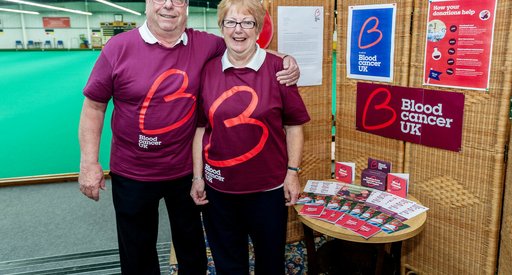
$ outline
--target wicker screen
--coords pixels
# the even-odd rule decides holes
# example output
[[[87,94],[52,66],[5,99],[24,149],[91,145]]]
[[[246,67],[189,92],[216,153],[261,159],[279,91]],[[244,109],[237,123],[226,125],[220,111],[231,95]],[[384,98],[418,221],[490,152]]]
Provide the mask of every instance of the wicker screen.
[[[347,38],[347,19],[349,6],[383,4],[391,3],[388,1],[350,0],[348,1],[338,1],[337,28],[338,40],[337,51],[337,98],[335,150],[335,157],[336,161],[356,162],[356,182],[360,182],[361,170],[367,167],[367,158],[371,157],[391,162],[393,166],[393,171],[400,172],[403,168],[403,162],[404,142],[356,131],[356,82],[366,82],[347,78],[346,62]],[[393,80],[392,85],[407,86],[410,53],[409,51],[412,2],[408,1],[393,1],[397,6],[396,13],[395,50]]]
[[[509,121],[508,117],[512,78],[511,51],[506,48],[512,41],[511,0],[498,1],[493,48],[490,87],[489,92],[449,89],[443,90],[465,93],[465,103],[462,152],[458,153],[394,140],[355,131],[355,100],[356,96],[355,81],[346,78],[346,54],[347,6],[389,3],[397,3],[397,23],[395,45],[395,63],[393,85],[422,87],[422,82],[428,1],[419,0],[399,1],[353,1],[338,1],[338,59],[336,135],[336,160],[357,162],[357,176],[366,165],[366,159],[371,156],[393,162],[393,171],[410,173],[410,192],[430,209],[425,229],[421,234],[403,243],[402,258],[402,274],[494,274],[497,262],[503,191],[505,149],[509,136]],[[502,274],[510,274],[511,267],[510,254],[512,243],[510,230],[505,227],[502,236],[503,255],[509,255],[508,259],[503,259],[500,268],[504,270]],[[505,213],[511,214],[512,210],[505,208]],[[436,89],[428,85],[427,89]]]
[[[278,0],[274,1],[265,1],[274,23],[274,36],[269,48],[277,51],[277,6],[323,6],[324,10],[323,58],[322,73],[323,74],[322,85],[316,86],[299,87],[300,93],[306,105],[312,120],[304,127],[305,141],[302,164],[303,171],[300,176],[302,187],[308,179],[323,179],[330,178],[331,170],[331,134],[332,116],[331,112],[332,58],[332,36],[334,29],[334,0],[325,1],[323,0]],[[302,224],[298,220],[294,209],[290,208],[289,213],[287,242],[294,242],[303,238]]]
[[[500,234],[501,238],[499,254],[498,271],[498,275],[505,275],[512,274],[512,208],[512,162],[508,160],[507,167],[507,172],[505,186],[505,191],[503,207],[503,216],[501,230]],[[512,145],[511,141],[509,141],[509,149]]]
[[[411,174],[411,193],[430,208],[424,232],[418,237],[405,242],[403,248],[402,264],[405,272],[412,271],[419,274],[495,274],[497,260],[503,193],[505,148],[509,135],[509,103],[511,91],[511,59],[512,53],[508,46],[512,41],[511,6],[512,0],[499,0],[497,9],[492,55],[490,87],[488,92],[466,90],[444,89],[465,94],[462,152],[456,153],[407,143],[405,154],[404,170]],[[416,0],[414,4],[413,34],[411,48],[417,52],[411,55],[410,87],[422,87],[423,64],[428,6],[428,1]],[[506,237],[510,240],[510,234]]]

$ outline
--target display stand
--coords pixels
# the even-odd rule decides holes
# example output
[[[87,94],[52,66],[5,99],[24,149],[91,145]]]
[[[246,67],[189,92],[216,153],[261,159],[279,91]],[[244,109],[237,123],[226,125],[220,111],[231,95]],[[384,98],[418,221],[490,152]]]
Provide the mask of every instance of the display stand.
[[[404,222],[404,223],[410,226],[408,228],[389,234],[382,231],[368,239],[364,238],[350,230],[344,228],[321,220],[305,216],[298,215],[299,219],[303,224],[305,241],[308,258],[308,274],[318,274],[316,251],[314,243],[314,231],[321,233],[327,236],[342,240],[353,242],[375,244],[379,245],[379,251],[377,259],[375,274],[381,274],[383,268],[385,252],[384,244],[391,244],[390,256],[393,260],[394,269],[399,271],[400,265],[401,243],[402,241],[413,237],[420,233],[423,229],[427,216],[426,212],[424,212]],[[304,205],[295,205],[294,207],[298,214]],[[407,199],[418,202],[418,200],[409,195]]]

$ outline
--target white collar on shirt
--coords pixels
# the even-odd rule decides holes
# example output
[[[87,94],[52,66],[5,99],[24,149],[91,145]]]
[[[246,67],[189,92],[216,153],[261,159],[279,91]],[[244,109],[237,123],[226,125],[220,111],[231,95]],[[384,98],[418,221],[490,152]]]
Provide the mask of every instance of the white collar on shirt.
[[[266,51],[261,49],[257,43],[256,46],[256,52],[254,55],[245,67],[248,68],[255,70],[253,71],[258,71],[260,67],[261,67],[265,59],[266,55]],[[223,55],[221,60],[222,64],[222,70],[224,71],[227,69],[232,67],[235,68],[235,67],[229,60],[227,54],[227,50],[226,50]]]
[[[147,21],[145,21],[142,26],[139,27],[139,32],[141,36],[145,42],[151,44],[160,43],[156,37],[152,34],[147,25]],[[187,45],[188,41],[188,37],[186,33],[184,31],[183,33],[173,46],[173,47],[181,42],[185,45]]]

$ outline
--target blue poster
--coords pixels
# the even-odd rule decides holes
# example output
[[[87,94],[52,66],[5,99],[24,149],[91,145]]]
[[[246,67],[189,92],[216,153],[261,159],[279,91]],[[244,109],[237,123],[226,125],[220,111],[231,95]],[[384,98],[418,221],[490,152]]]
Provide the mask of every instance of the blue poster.
[[[388,82],[392,82],[393,76],[394,48],[395,19],[396,11],[396,4],[384,4],[380,5],[349,6],[347,41],[347,77],[357,79]]]

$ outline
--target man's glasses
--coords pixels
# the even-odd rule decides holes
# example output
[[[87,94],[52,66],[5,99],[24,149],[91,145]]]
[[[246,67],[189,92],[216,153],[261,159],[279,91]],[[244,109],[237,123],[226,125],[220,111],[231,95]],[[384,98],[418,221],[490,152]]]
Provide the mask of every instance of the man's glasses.
[[[236,28],[237,25],[239,25],[244,29],[252,29],[256,26],[256,22],[254,21],[243,21],[239,22],[232,20],[223,20],[223,26],[227,28]]]
[[[180,7],[184,6],[187,2],[187,0],[153,0],[154,3],[157,4],[161,5],[167,3],[165,2],[169,1],[176,7]]]

